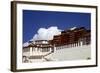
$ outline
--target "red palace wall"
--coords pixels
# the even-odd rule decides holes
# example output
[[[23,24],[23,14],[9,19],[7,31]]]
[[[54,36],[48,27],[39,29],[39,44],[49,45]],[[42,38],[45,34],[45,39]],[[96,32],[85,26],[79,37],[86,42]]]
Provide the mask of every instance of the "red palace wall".
[[[84,28],[85,27],[79,27],[81,28],[77,28],[73,30],[66,30],[61,32],[61,35],[55,35],[53,38],[53,40],[50,40],[50,42],[52,45],[59,46],[67,45],[75,43],[79,43],[77,42],[82,41],[83,42],[83,46],[84,45],[90,44],[91,38],[91,31]]]

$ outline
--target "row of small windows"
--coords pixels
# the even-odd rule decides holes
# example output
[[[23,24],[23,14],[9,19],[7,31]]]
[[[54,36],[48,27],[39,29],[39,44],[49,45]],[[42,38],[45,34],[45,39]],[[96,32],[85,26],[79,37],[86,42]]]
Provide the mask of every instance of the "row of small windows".
[[[46,52],[50,51],[51,48],[32,48],[32,51],[35,51]],[[30,50],[30,48],[27,48],[23,49],[23,52],[29,52]]]
[[[38,42],[33,42],[33,44],[48,44],[48,41],[36,41]]]

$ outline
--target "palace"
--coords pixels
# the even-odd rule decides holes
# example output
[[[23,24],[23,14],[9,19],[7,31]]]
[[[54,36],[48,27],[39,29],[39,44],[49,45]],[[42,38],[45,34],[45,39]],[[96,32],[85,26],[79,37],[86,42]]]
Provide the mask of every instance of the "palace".
[[[91,38],[90,40],[91,36],[90,38],[91,34],[90,30],[87,30],[83,27],[80,28],[75,28],[71,30],[66,30],[61,32],[61,35],[55,35],[53,39],[52,41],[51,39],[50,43],[53,45],[60,46],[64,45],[68,45],[72,44],[72,46],[85,45],[86,45],[90,44]],[[79,43],[82,42],[82,44]],[[74,44],[76,45],[73,45]]]
[[[30,62],[33,62],[33,60],[38,59],[44,59],[48,61],[49,60],[44,57],[53,53],[59,49],[60,46],[60,49],[75,47],[86,45],[89,45],[91,42],[91,31],[84,28],[85,27],[81,27],[79,28],[75,28],[68,30],[66,30],[62,31],[60,35],[55,35],[53,38],[53,40],[38,40],[30,42],[31,43],[27,46],[23,47],[23,62],[28,62],[30,59]]]

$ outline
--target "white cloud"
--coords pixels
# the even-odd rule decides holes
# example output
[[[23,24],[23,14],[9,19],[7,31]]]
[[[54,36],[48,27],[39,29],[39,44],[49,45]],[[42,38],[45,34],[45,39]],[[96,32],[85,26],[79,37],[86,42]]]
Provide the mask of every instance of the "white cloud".
[[[53,26],[52,26],[48,28],[39,28],[37,32],[33,37],[31,40],[28,41],[42,40],[52,40],[54,36],[54,35],[58,35],[62,33],[60,32],[63,31],[57,28],[59,27]],[[29,45],[29,42],[25,42],[23,45],[24,47]]]
[[[70,28],[70,30],[73,30],[77,28],[78,27],[74,27]]]
[[[27,42],[26,41],[23,45],[23,47],[28,46],[30,44]]]
[[[61,34],[61,30],[59,29],[57,28],[59,27],[53,26],[50,27],[46,29],[47,28],[41,28],[36,32],[38,33],[34,35],[32,40],[34,41],[35,40],[52,40],[54,35],[58,35]]]

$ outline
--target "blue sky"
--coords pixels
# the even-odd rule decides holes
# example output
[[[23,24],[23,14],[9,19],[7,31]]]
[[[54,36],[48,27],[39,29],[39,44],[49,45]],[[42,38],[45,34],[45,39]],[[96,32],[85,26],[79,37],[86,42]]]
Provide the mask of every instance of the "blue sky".
[[[33,38],[33,37],[37,32],[39,28],[48,28],[52,26],[57,26],[59,29],[64,30],[71,29],[69,28],[76,27],[84,27],[88,29],[90,29],[91,23],[91,14],[89,13],[82,13],[68,12],[62,12],[48,11],[41,11],[27,10],[23,10],[23,43],[27,42],[28,41]]]

